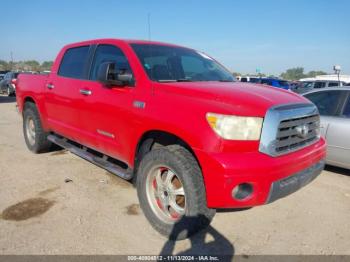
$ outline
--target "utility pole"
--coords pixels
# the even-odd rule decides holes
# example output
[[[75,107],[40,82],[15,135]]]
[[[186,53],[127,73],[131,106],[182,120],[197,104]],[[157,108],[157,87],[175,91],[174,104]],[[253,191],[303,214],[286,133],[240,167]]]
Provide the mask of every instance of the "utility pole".
[[[341,85],[340,81],[340,77],[341,67],[340,65],[335,65],[334,64],[333,69],[337,75],[338,77],[338,85],[340,86]]]
[[[13,71],[13,63],[14,65],[13,58],[13,53],[11,50],[10,54],[11,60],[11,71]]]

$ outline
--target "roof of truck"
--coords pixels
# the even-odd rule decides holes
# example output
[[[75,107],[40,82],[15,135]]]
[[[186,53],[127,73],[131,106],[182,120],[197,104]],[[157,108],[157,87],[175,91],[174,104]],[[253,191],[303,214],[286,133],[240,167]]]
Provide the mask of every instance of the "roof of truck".
[[[78,42],[72,43],[65,46],[75,46],[91,44],[96,44],[102,42],[115,42],[131,44],[143,44],[145,45],[150,44],[157,45],[170,46],[187,48],[179,45],[162,42],[145,40],[126,39],[108,38],[104,38],[102,39],[95,39]]]

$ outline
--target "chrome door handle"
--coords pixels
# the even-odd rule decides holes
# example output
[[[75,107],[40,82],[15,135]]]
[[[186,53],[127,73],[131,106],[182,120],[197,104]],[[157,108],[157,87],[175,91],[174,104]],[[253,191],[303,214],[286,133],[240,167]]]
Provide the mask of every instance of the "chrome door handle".
[[[52,84],[48,84],[45,86],[49,89],[54,89],[54,85]]]
[[[92,91],[91,90],[81,89],[80,88],[80,93],[84,95],[91,95],[92,93]]]

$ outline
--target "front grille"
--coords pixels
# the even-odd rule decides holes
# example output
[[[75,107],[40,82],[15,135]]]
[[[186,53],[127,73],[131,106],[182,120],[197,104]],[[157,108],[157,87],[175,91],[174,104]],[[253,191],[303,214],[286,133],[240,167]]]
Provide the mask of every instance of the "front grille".
[[[320,119],[318,111],[315,105],[311,104],[301,104],[287,104],[273,107],[268,110],[265,116],[262,131],[260,142],[259,151],[267,154],[271,156],[277,156],[289,153],[300,149],[318,141],[319,137],[319,133]]]
[[[278,153],[282,153],[287,151],[293,151],[304,146],[308,145],[318,139],[320,122],[319,114],[310,116],[295,118],[281,121],[279,125],[277,134],[276,141],[275,151]],[[302,137],[298,131],[298,127],[306,127],[306,132]]]

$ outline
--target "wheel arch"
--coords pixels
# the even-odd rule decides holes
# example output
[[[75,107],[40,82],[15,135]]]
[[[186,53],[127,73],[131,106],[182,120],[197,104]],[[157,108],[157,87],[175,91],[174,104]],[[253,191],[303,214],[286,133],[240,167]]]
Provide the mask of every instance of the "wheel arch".
[[[177,144],[182,146],[188,150],[192,154],[196,160],[201,169],[201,165],[195,153],[189,143],[184,139],[172,133],[166,131],[160,130],[150,130],[145,132],[144,132],[138,140],[134,153],[134,166],[135,171],[142,158],[146,153],[158,147],[163,146],[173,145]]]
[[[24,112],[26,105],[26,103],[31,103],[35,105],[38,111],[43,127],[45,131],[48,131],[48,125],[45,117],[44,117],[45,115],[43,111],[44,110],[42,107],[34,97],[32,96],[26,95],[22,100],[22,107],[20,112],[21,112],[23,116],[23,112]]]
[[[29,102],[29,103],[33,103],[33,104],[37,105],[36,101],[32,98],[34,97],[28,96],[26,96],[23,100],[23,111],[25,107],[25,104]]]

